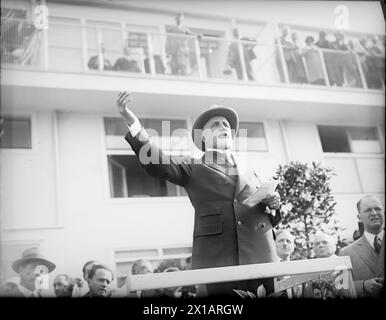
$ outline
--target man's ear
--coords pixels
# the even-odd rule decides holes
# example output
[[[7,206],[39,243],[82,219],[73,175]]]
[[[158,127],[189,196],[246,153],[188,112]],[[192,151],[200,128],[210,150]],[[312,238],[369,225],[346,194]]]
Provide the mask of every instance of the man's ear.
[[[357,216],[358,222],[364,223],[363,222],[361,218],[360,219],[360,214],[357,214]]]

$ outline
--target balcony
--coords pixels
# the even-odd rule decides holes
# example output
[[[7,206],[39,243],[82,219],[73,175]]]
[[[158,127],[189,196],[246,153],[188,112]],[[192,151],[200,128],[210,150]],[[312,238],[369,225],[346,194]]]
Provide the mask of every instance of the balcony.
[[[313,46],[298,48],[281,42],[277,36],[278,32],[274,25],[267,24],[256,39],[227,39],[218,37],[193,34],[161,33],[122,27],[109,27],[105,25],[75,23],[71,19],[51,18],[48,30],[37,30],[32,22],[22,19],[9,19],[2,21],[1,50],[1,63],[3,68],[18,68],[31,70],[131,77],[132,78],[185,80],[202,82],[243,84],[254,85],[283,86],[291,88],[315,88],[367,90],[384,91],[384,55],[360,53],[353,50],[346,51],[323,49]]]

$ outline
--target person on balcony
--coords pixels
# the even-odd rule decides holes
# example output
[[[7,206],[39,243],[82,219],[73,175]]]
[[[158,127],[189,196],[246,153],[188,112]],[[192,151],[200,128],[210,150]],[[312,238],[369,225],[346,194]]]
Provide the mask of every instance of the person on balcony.
[[[385,250],[384,227],[384,211],[382,203],[377,197],[370,195],[366,195],[357,202],[358,220],[363,223],[364,231],[363,235],[349,246],[343,248],[339,254],[341,256],[349,256],[351,259],[353,276],[356,292],[358,297],[378,297],[381,293],[383,287],[384,277],[384,254]]]
[[[316,47],[314,43],[314,39],[311,35],[305,38],[306,46],[303,51],[305,58],[308,76],[308,83],[316,85],[325,85],[324,75],[323,71],[322,62],[319,54],[318,47]]]
[[[108,60],[105,56],[105,49],[102,43],[100,47],[100,52],[96,55],[91,57],[88,62],[88,68],[91,69],[95,70],[99,70],[99,57],[101,56],[103,63],[102,70],[112,70],[112,66],[110,60]]]
[[[368,76],[368,87],[374,89],[381,89],[385,76],[384,69],[385,65],[385,57],[380,45],[376,36],[371,36],[368,42],[372,45],[368,47],[369,56],[367,56]]]
[[[169,60],[169,63],[172,74],[177,75],[187,75],[189,68],[189,59],[190,51],[189,47],[188,38],[182,35],[192,35],[193,33],[187,28],[183,26],[183,22],[184,16],[181,12],[176,17],[176,25],[170,26],[167,30],[168,34],[166,44],[166,55]],[[178,35],[171,35],[176,34]]]
[[[352,40],[349,40],[347,45],[350,52],[346,57],[345,64],[345,77],[347,82],[347,86],[350,87],[362,87],[362,83],[355,54],[359,53],[358,48],[359,50],[359,45]]]
[[[324,61],[328,77],[330,78],[334,71],[335,63],[334,59],[335,57],[335,53],[330,50],[332,50],[332,46],[331,42],[327,39],[327,35],[325,31],[320,31],[319,34],[319,38],[317,42],[316,41],[316,46],[322,50],[322,54]]]
[[[331,49],[335,50],[335,52],[332,52],[331,61],[331,69],[329,75],[330,86],[337,86],[342,87],[344,83],[344,68],[345,68],[348,55],[343,51],[348,51],[348,48],[344,40],[344,36],[342,32],[336,32],[334,35],[336,40],[331,43]]]
[[[302,50],[298,39],[298,35],[296,31],[291,34],[292,45],[291,52],[291,56],[293,63],[291,63],[292,67],[291,68],[291,72],[289,68],[289,74],[290,82],[297,83],[307,83],[307,79],[304,65],[302,57]]]
[[[281,36],[279,40],[281,44],[285,63],[286,63],[288,73],[288,77],[290,82],[293,77],[295,66],[295,61],[293,55],[293,44],[290,40],[289,38],[290,34],[291,31],[289,26],[284,26],[281,30]],[[280,59],[278,59],[277,63],[282,83],[283,82],[285,82],[284,70]],[[277,57],[279,58],[279,54]]]
[[[117,59],[113,67],[113,70],[118,71],[137,72],[141,72],[141,70],[137,62],[132,56],[131,51],[129,47],[125,47],[123,51],[123,56]]]
[[[193,143],[205,153],[202,158],[180,157],[166,155],[151,139],[132,110],[132,96],[130,92],[120,92],[116,101],[120,114],[127,122],[128,132],[125,138],[133,149],[142,167],[152,176],[165,178],[172,183],[184,187],[195,209],[195,219],[193,235],[192,268],[197,269],[230,266],[278,261],[272,229],[280,220],[280,197],[277,192],[268,194],[260,201],[247,201],[261,185],[260,179],[253,170],[243,170],[232,154],[231,148],[239,127],[238,115],[232,108],[224,106],[214,106],[202,112],[195,120],[192,131]],[[233,289],[246,289],[255,291],[261,283],[268,293],[273,292],[273,279],[244,281],[206,285],[208,295],[233,295]]]

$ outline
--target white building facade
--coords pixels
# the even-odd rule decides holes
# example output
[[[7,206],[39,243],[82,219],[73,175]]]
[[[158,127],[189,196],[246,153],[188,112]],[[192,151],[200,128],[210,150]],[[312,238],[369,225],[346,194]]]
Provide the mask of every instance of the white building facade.
[[[60,273],[81,277],[81,269],[86,260],[99,260],[113,267],[118,277],[130,273],[130,264],[139,257],[156,261],[188,257],[191,253],[194,210],[183,190],[161,180],[148,177],[140,168],[132,150],[123,138],[127,130],[117,111],[115,100],[119,91],[130,90],[134,97],[134,110],[146,128],[152,128],[161,134],[162,120],[170,120],[172,133],[175,129],[185,129],[189,132],[196,115],[212,104],[227,105],[235,108],[239,114],[242,128],[248,128],[248,152],[238,152],[264,181],[270,179],[279,165],[291,161],[320,162],[333,168],[337,173],[332,186],[337,203],[337,215],[345,229],[341,235],[351,237],[357,226],[355,203],[365,194],[374,194],[384,202],[385,95],[384,78],[374,87],[362,67],[359,55],[341,53],[344,59],[354,57],[358,81],[353,86],[345,74],[342,85],[333,86],[326,65],[325,52],[319,51],[324,72],[324,85],[302,84],[291,81],[288,67],[285,62],[285,48],[279,44],[280,31],[285,24],[297,33],[302,43],[308,34],[317,39],[320,29],[333,35],[336,3],[307,5],[296,17],[276,2],[255,4],[256,14],[252,15],[246,2],[226,3],[220,12],[218,1],[201,6],[186,2],[162,1],[158,2],[70,1],[46,1],[49,22],[45,24],[44,13],[34,13],[39,1],[2,1],[1,117],[3,134],[1,145],[1,201],[1,282],[15,275],[10,268],[11,262],[18,257],[23,249],[36,245],[58,266],[50,278]],[[184,12],[184,25],[194,34],[184,36],[188,54],[186,75],[175,75],[169,67],[166,51],[167,32],[178,12]],[[240,80],[234,70],[226,73],[228,52],[234,26],[238,28],[241,36],[258,39],[254,50],[256,57],[251,64],[254,80],[246,76],[247,61],[239,60],[243,73]],[[365,16],[382,10],[377,3],[363,4],[347,3],[352,23],[345,32],[346,39],[358,39],[362,36],[384,36],[384,22],[381,14],[364,27],[357,22],[360,11]],[[193,146],[189,137],[182,133],[171,139],[167,134],[159,139],[166,151],[172,154],[190,154]],[[130,47],[130,56],[137,69],[128,71],[110,69],[105,59],[113,66],[118,58],[122,56],[124,47]],[[246,42],[239,42],[238,52],[243,54]]]

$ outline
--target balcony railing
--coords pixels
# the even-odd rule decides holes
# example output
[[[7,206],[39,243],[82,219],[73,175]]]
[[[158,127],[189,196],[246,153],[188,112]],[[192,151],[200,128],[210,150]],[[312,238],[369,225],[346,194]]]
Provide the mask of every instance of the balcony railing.
[[[195,35],[164,33],[157,33],[119,28],[109,28],[101,26],[84,26],[77,24],[50,22],[48,30],[37,30],[31,22],[19,19],[9,19],[1,23],[1,63],[55,71],[108,73],[133,76],[138,75],[153,78],[160,78],[168,76],[181,79],[188,78],[200,80],[221,81],[255,84],[280,84],[309,86],[338,87],[384,90],[384,56],[358,54],[352,51],[343,51],[314,48],[296,49],[284,46],[272,38],[272,45],[249,40],[239,40]]]

